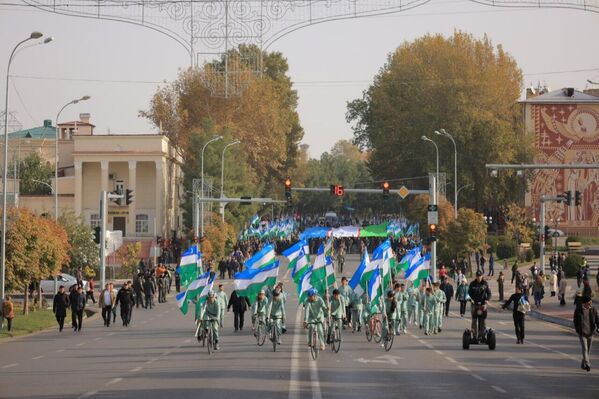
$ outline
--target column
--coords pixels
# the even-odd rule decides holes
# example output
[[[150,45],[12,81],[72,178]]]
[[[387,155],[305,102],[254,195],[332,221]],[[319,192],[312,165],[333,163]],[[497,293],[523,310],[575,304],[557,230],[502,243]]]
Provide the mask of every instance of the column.
[[[75,161],[74,164],[75,173],[74,202],[75,214],[78,216],[82,216],[82,205],[83,201],[82,194],[83,193],[82,186],[82,161]]]
[[[163,163],[162,159],[155,161],[155,215],[157,235],[163,236],[164,232],[164,218],[165,212],[163,203],[164,197],[164,192]]]
[[[136,230],[136,205],[135,200],[128,206],[128,222],[127,235],[133,237],[137,235]],[[132,190],[135,199],[136,183],[136,161],[131,159],[128,163],[129,170],[128,185],[128,189]]]
[[[101,163],[101,191],[109,191],[108,187],[109,177],[109,162],[106,160],[102,160]]]

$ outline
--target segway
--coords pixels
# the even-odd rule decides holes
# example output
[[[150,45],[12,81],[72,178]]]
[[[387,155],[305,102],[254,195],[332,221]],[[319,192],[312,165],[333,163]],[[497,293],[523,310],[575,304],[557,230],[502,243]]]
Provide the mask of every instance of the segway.
[[[489,350],[495,350],[496,344],[496,335],[492,328],[485,328],[484,331],[480,331],[479,325],[482,320],[486,319],[487,311],[484,304],[475,304],[476,322],[476,332],[466,328],[463,334],[462,341],[463,350],[468,350],[471,345],[488,345]]]

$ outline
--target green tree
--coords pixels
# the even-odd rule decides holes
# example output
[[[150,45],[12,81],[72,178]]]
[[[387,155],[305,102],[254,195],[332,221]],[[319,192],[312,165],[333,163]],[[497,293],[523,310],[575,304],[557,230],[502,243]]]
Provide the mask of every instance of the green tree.
[[[51,179],[54,174],[54,166],[45,162],[37,152],[33,152],[21,161],[19,167],[20,188],[19,189],[21,194],[30,195],[46,195],[51,193]]]
[[[478,213],[471,209],[467,208],[460,208],[458,212],[458,218],[454,220],[449,221],[447,229],[447,233],[442,235],[442,240],[444,241],[447,253],[454,258],[462,257],[469,259],[474,252],[484,248],[486,237],[487,227],[482,214]],[[472,273],[472,262],[469,262],[470,268],[470,273]]]
[[[510,203],[507,207],[505,214],[506,226],[506,235],[516,242],[517,244],[524,243],[532,243],[535,236],[534,224],[530,218],[528,217],[526,209],[523,208],[514,203]]]
[[[129,243],[126,247],[121,247],[117,252],[117,256],[121,264],[121,268],[124,275],[133,276],[138,266],[140,260],[141,248],[142,250],[141,242],[137,241],[133,243]]]
[[[82,218],[77,216],[72,212],[66,212],[61,214],[58,220],[60,225],[64,228],[67,234],[70,245],[69,252],[69,262],[67,266],[69,273],[75,275],[77,269],[81,267],[85,276],[90,277],[95,276],[99,265],[99,246],[95,243],[92,229],[84,222]]]
[[[489,179],[484,164],[492,161],[499,163],[523,162],[530,159],[532,152],[531,141],[522,134],[520,109],[517,103],[522,87],[522,73],[513,58],[500,46],[495,47],[487,37],[479,39],[461,32],[456,32],[448,39],[440,35],[427,35],[412,42],[405,42],[392,53],[368,90],[364,92],[363,97],[348,103],[347,121],[354,123],[354,142],[362,148],[372,150],[368,165],[375,179],[388,176],[405,177],[421,176],[424,171],[432,171],[435,167],[434,150],[420,140],[423,134],[432,135],[434,131],[443,128],[453,135],[457,143],[459,180],[461,185],[473,184],[472,195],[460,201],[463,205],[480,209],[486,203],[503,203],[508,200],[518,200],[524,190],[526,182],[512,174],[503,173],[495,180]],[[453,180],[453,144],[445,138],[436,139],[444,169],[448,171],[448,182]]]

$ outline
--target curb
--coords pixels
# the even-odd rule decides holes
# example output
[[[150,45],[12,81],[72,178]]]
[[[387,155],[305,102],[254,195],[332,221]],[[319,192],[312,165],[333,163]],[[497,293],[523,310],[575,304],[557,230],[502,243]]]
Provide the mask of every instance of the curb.
[[[560,325],[569,328],[574,329],[574,325],[573,321],[565,319],[560,317],[552,316],[533,310],[532,310],[527,314],[537,319],[547,322]]]

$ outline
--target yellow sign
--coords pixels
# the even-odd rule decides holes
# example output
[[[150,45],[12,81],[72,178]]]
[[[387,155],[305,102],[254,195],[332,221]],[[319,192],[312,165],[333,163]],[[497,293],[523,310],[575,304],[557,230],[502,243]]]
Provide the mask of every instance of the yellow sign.
[[[407,187],[403,186],[401,186],[399,190],[399,196],[403,199],[405,199],[409,194],[409,189]]]
[[[108,215],[111,216],[128,216],[129,214],[129,213],[128,209],[109,209],[108,211]]]

